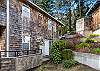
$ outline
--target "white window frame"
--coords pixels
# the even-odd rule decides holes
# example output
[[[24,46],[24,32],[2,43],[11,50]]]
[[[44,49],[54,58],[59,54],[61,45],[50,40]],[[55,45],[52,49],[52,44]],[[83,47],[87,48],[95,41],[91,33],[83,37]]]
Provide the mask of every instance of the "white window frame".
[[[48,22],[48,30],[52,30],[53,23],[51,19],[49,19]]]
[[[22,49],[25,49],[23,46],[24,43],[28,43],[29,45],[28,50],[32,49],[30,47],[30,43],[31,37],[26,35],[22,37]]]
[[[28,5],[24,4],[22,7],[22,16],[25,17],[30,18],[30,9]]]

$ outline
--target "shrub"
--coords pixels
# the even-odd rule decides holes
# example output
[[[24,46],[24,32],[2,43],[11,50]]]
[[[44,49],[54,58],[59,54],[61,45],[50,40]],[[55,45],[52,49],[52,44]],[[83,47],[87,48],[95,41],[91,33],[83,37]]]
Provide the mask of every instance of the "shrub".
[[[91,38],[88,38],[84,41],[87,43],[94,43],[95,41],[95,40]]]
[[[73,54],[72,50],[68,49],[64,49],[62,53],[62,56],[64,60],[74,59],[73,58],[74,54]]]
[[[57,40],[57,41],[53,43],[52,48],[51,46],[50,57],[51,59],[54,64],[58,64],[62,62],[63,59],[72,59],[72,57],[73,55],[71,50],[65,48],[69,48],[68,43],[69,45],[68,41],[64,40]]]
[[[90,51],[95,54],[100,54],[100,48],[95,48]]]
[[[75,48],[89,48],[90,46],[90,44],[86,43],[81,43],[77,45],[76,44]]]
[[[100,36],[99,34],[90,34],[89,37],[92,38]]]
[[[52,47],[55,47],[59,49],[59,50],[63,50],[65,48],[69,48],[69,42],[65,40],[56,40],[58,41],[54,42]]]
[[[50,57],[51,55],[51,60],[52,60],[54,64],[58,64],[61,63],[62,59],[62,56],[59,50],[54,48],[54,50],[53,48],[51,53]]]
[[[70,60],[66,60],[63,62],[64,66],[64,68],[70,68],[79,64],[78,62],[72,59]]]
[[[62,59],[62,51],[65,47],[66,44],[64,40],[59,40],[55,42],[54,42],[51,48],[50,56],[52,61],[54,64],[58,64],[61,63]]]
[[[75,47],[77,51],[84,52],[90,52],[90,48],[91,44],[85,43],[81,43],[75,46]]]

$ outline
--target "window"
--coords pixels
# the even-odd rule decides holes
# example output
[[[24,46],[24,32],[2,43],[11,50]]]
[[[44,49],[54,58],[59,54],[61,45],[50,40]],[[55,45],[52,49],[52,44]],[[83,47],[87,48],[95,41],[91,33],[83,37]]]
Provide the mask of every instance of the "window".
[[[48,20],[48,30],[52,30],[52,21],[50,20]]]
[[[30,36],[23,36],[22,45],[23,49],[26,50],[24,49],[29,50],[30,50]]]
[[[25,5],[23,5],[22,8],[22,16],[30,18],[30,11],[29,6]]]
[[[56,23],[54,23],[53,26],[53,32],[56,32]]]

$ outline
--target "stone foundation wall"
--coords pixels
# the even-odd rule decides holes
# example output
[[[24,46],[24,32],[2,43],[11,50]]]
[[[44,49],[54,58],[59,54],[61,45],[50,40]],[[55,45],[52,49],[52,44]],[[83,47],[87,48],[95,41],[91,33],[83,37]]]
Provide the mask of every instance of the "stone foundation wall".
[[[1,66],[1,70],[0,71],[24,71],[38,66],[42,64],[42,56],[40,55],[30,55],[26,56],[22,56],[17,58],[1,58],[1,64],[2,62]]]
[[[1,70],[0,71],[16,71],[15,68],[16,70],[15,65],[15,58],[1,58]]]
[[[30,55],[28,56],[24,56],[16,58],[16,66],[15,64],[16,68],[16,71],[24,71],[38,66],[42,64],[42,56],[40,55]]]

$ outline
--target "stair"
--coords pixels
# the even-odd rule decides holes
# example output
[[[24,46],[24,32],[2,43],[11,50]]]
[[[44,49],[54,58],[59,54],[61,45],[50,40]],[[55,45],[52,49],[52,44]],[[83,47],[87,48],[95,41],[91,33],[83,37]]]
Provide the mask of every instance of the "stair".
[[[14,64],[12,64],[13,62],[9,59],[7,60],[1,60],[1,70],[0,71],[9,71],[12,70],[10,71],[14,70],[15,66],[14,68]]]

